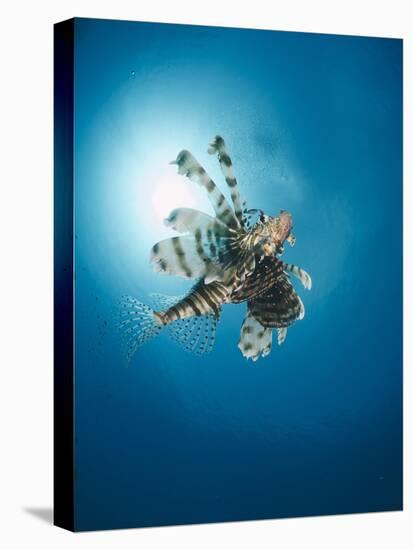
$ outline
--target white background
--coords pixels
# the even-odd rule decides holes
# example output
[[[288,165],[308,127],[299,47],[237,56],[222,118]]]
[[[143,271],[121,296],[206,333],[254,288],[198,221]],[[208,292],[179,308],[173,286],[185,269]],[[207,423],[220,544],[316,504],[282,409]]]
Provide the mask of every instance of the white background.
[[[0,358],[0,546],[5,549],[24,548],[60,549],[71,548],[202,548],[219,547],[296,549],[300,548],[335,549],[348,548],[401,549],[413,547],[406,540],[413,530],[411,462],[412,458],[411,437],[405,438],[405,512],[387,513],[183,527],[73,534],[51,526],[52,486],[52,23],[75,16],[174,22],[380,36],[401,37],[405,38],[405,98],[411,102],[405,104],[405,183],[412,182],[411,158],[412,40],[412,20],[407,1],[354,1],[288,0],[267,2],[254,0],[243,7],[237,2],[211,0],[197,1],[56,0],[39,2],[16,1],[2,4],[0,24],[0,126],[1,132],[0,193]],[[412,260],[411,185],[405,185],[405,336],[405,373],[405,431],[409,436],[412,429],[412,377],[409,371],[412,355],[412,293],[408,285],[412,278]],[[383,318],[383,338],[387,320]],[[392,250],[384,250],[388,254],[390,262]],[[366,250],[366,260],[373,261]]]

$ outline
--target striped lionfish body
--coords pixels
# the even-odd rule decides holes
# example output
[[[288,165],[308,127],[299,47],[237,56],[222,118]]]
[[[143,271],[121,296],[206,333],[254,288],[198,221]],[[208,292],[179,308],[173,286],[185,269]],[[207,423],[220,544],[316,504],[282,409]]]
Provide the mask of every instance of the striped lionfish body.
[[[226,304],[247,302],[247,313],[243,322],[238,346],[244,356],[255,360],[270,353],[273,330],[277,329],[279,345],[285,341],[288,327],[304,317],[304,306],[290,280],[291,274],[299,279],[305,288],[311,289],[311,278],[303,269],[280,260],[286,240],[292,246],[296,243],[292,231],[292,217],[287,211],[281,211],[278,216],[271,217],[258,210],[248,210],[241,201],[231,160],[222,137],[216,135],[207,152],[217,155],[221,170],[230,192],[230,204],[204,169],[189,151],[183,150],[172,163],[178,165],[178,173],[204,188],[215,213],[214,217],[190,208],[177,208],[170,213],[164,224],[181,235],[160,241],[151,248],[150,260],[155,271],[196,280],[195,284],[185,296],[174,297],[152,294],[152,308],[131,297],[125,297],[122,303],[120,324],[125,334],[128,357],[132,357],[137,348],[165,328],[170,336],[187,350],[196,353],[206,353],[212,349],[222,306]],[[251,224],[253,214],[259,217]]]

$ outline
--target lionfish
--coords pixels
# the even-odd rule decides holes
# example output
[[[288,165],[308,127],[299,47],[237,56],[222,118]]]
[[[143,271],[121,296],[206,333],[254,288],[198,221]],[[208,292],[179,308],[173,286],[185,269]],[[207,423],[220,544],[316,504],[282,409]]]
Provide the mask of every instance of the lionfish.
[[[184,296],[172,297],[152,293],[153,308],[129,296],[124,297],[121,304],[121,327],[125,335],[129,361],[140,346],[166,328],[170,336],[188,351],[201,354],[212,350],[222,305],[247,302],[247,312],[242,324],[238,346],[244,357],[254,360],[269,355],[272,344],[273,329],[277,329],[278,345],[285,341],[288,327],[304,317],[304,305],[290,281],[291,274],[299,279],[305,288],[311,289],[311,278],[302,268],[281,261],[285,240],[293,247],[296,240],[292,233],[292,215],[282,209],[278,216],[270,217],[261,210],[247,208],[246,203],[241,201],[231,159],[223,138],[216,135],[208,150],[208,154],[217,155],[222,174],[230,191],[232,206],[193,155],[188,150],[182,150],[171,164],[178,165],[178,172],[205,189],[215,213],[215,217],[190,208],[176,208],[163,223],[181,235],[157,242],[151,249],[150,260],[155,271],[196,280],[194,285]]]

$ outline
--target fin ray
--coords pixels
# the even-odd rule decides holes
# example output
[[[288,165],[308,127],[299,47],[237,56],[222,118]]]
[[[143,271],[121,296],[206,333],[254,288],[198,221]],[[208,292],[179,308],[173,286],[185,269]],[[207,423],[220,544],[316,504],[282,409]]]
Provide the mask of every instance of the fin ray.
[[[219,317],[219,312],[217,315],[209,314],[184,318],[173,322],[165,326],[166,332],[168,336],[185,350],[192,353],[199,355],[211,352],[214,346],[216,330]],[[187,296],[186,295],[176,296],[168,296],[158,293],[154,293],[150,295],[152,303],[156,309],[167,309],[175,305]]]
[[[208,197],[215,211],[217,218],[230,228],[238,230],[241,226],[233,210],[224,196],[205,170],[188,150],[182,150],[172,164],[178,164],[178,173],[185,176],[202,187],[207,191]]]
[[[212,261],[210,257],[199,244],[194,236],[190,235],[168,238],[157,243],[152,247],[151,252],[150,259],[153,269],[158,272],[163,272],[168,274],[181,276],[188,279],[203,277],[207,275],[213,277],[220,271],[220,267]]]
[[[274,284],[264,293],[254,298],[248,302],[250,311],[257,321],[259,321],[264,327],[271,328],[279,328],[291,326],[295,321],[302,319],[304,315],[304,306],[302,301],[295,291],[287,275],[284,274],[278,278]]]
[[[121,301],[120,305],[118,329],[119,329],[123,338],[123,347],[125,347],[128,364],[137,350],[137,349],[157,335],[162,330],[162,326],[157,321],[153,310],[148,306],[130,296],[124,296]]]
[[[284,263],[284,270],[289,273],[292,273],[302,284],[306,289],[311,290],[312,286],[312,280],[310,275],[304,270],[296,265]]]
[[[244,227],[243,206],[241,201],[236,178],[233,171],[232,161],[228,153],[224,139],[221,136],[217,135],[213,140],[208,149],[208,154],[216,154],[218,158],[222,173],[229,188],[231,194],[231,198],[234,208],[235,214],[241,227]]]

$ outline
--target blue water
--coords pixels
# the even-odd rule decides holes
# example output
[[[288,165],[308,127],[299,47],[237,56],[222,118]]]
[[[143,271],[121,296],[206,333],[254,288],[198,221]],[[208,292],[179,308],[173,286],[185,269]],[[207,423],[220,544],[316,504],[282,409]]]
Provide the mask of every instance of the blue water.
[[[77,19],[75,26],[75,199],[76,325],[75,406],[76,526],[79,530],[392,510],[402,507],[402,46],[399,40]],[[285,260],[301,266],[311,274],[314,286],[310,292],[295,284],[306,308],[306,317],[289,330],[286,342],[256,364],[244,359],[236,346],[246,305],[225,307],[212,353],[198,358],[185,352],[163,334],[139,350],[128,367],[113,325],[118,297],[127,293],[147,302],[149,292],[181,294],[189,282],[153,273],[148,260],[151,245],[173,233],[162,225],[162,216],[176,206],[193,206],[212,212],[202,190],[176,173],[176,168],[168,164],[182,148],[190,149],[224,190],[225,186],[216,159],[205,153],[210,139],[219,132],[227,142],[241,190],[251,208],[261,208],[273,216],[283,208],[293,214],[296,247],[286,246]]]

